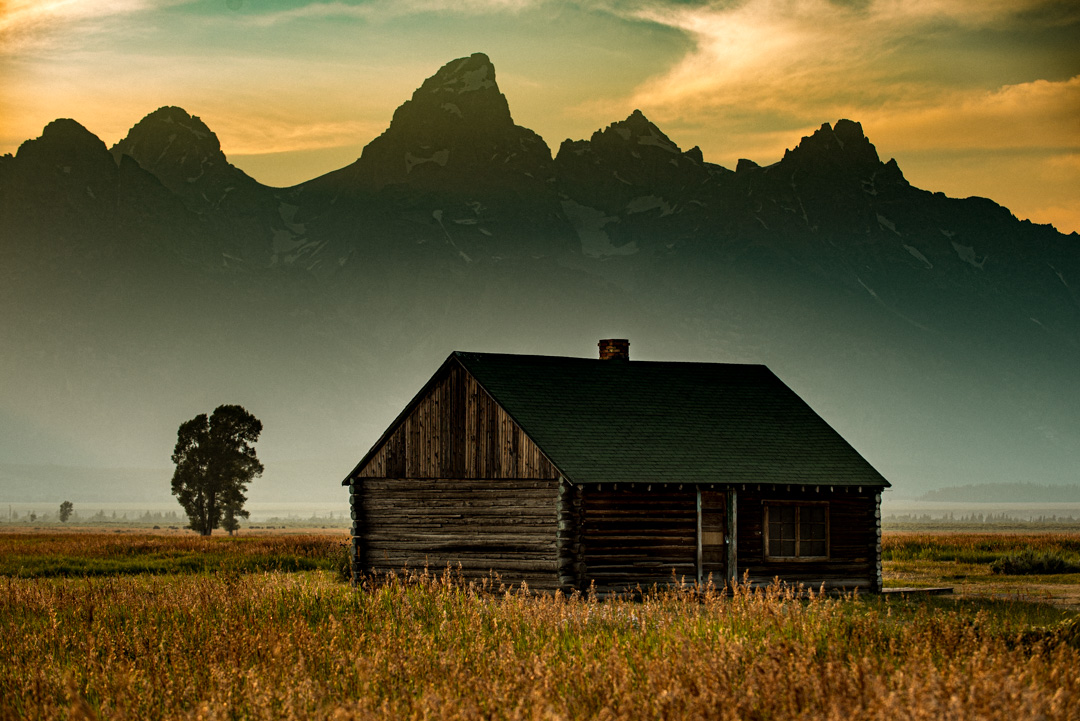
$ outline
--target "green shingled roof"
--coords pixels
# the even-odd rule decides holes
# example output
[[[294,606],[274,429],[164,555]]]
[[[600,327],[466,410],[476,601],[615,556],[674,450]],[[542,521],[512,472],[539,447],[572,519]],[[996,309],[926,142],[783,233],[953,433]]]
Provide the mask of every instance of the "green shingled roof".
[[[604,360],[543,356],[456,352],[452,354],[525,431],[569,481],[577,483],[622,482],[669,483],[766,483],[835,486],[887,486],[891,485],[834,430],[764,365]]]

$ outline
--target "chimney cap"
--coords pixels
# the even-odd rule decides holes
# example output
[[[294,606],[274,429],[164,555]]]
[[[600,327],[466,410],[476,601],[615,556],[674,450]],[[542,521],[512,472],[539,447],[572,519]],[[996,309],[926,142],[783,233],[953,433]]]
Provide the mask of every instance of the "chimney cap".
[[[603,339],[598,342],[599,354],[600,360],[614,360],[629,361],[629,339]]]

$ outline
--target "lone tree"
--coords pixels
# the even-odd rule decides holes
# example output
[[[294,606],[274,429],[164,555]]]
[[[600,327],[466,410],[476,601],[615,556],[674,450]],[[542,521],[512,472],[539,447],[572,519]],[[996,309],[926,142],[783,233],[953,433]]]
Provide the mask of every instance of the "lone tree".
[[[67,522],[71,516],[73,511],[73,503],[66,500],[60,504],[59,515],[60,522]]]
[[[213,529],[223,525],[232,534],[238,527],[237,518],[250,516],[243,508],[248,483],[263,472],[264,468],[257,458],[252,444],[256,442],[262,430],[261,422],[239,405],[221,405],[208,417],[204,413],[180,425],[172,460],[176,465],[170,488],[189,517],[189,526],[204,536],[210,535]]]

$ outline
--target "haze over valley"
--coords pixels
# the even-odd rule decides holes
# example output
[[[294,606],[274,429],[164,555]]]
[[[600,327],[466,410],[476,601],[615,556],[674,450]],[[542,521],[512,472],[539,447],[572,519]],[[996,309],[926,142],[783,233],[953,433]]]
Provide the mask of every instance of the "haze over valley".
[[[339,482],[452,350],[594,356],[598,338],[629,337],[631,359],[766,363],[892,482],[898,497],[972,483],[1080,486],[1080,239],[1018,218],[990,199],[954,198],[910,185],[896,161],[880,155],[856,119],[826,118],[809,137],[793,137],[782,159],[739,160],[733,169],[710,163],[700,149],[679,147],[643,113],[597,120],[593,136],[555,146],[514,120],[490,59],[479,53],[449,62],[423,82],[354,163],[286,189],[264,186],[230,164],[212,128],[182,108],[167,106],[149,113],[112,149],[75,120],[58,119],[0,163],[0,501],[168,501],[169,458],[179,423],[224,403],[240,403],[264,422],[258,448],[268,471],[250,487],[252,503],[319,502],[342,498]]]

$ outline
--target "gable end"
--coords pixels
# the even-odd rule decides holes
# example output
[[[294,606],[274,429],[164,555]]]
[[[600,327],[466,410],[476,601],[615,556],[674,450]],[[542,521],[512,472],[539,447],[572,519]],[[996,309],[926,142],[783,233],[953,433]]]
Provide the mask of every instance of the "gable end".
[[[346,486],[351,480],[360,478],[493,479],[557,479],[560,473],[529,436],[462,365],[455,357],[451,355],[342,483]]]

